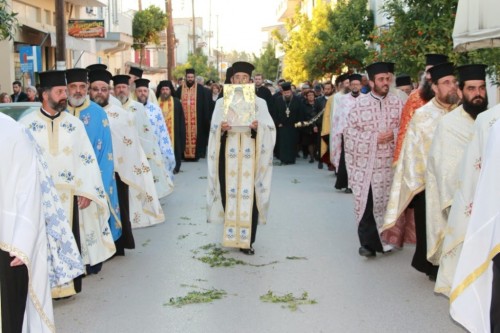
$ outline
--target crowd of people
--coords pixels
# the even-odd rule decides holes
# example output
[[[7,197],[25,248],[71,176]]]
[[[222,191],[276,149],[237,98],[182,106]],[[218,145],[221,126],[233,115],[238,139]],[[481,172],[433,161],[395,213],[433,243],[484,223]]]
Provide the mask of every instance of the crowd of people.
[[[0,95],[1,102],[41,101],[41,108],[19,120],[20,125],[0,115],[2,141],[14,145],[1,151],[3,158],[14,161],[0,175],[2,180],[1,225],[1,291],[2,327],[4,332],[20,332],[24,324],[37,332],[54,331],[51,297],[57,299],[69,297],[82,291],[82,274],[98,274],[104,262],[135,247],[133,229],[155,225],[165,220],[160,200],[173,192],[175,175],[180,172],[182,162],[195,162],[206,158],[208,168],[207,221],[224,223],[222,246],[238,248],[247,255],[253,255],[258,223],[266,224],[274,159],[281,165],[294,165],[299,156],[336,174],[334,188],[353,195],[360,245],[358,254],[368,258],[394,251],[407,243],[416,243],[412,266],[436,282],[434,291],[450,298],[452,318],[471,331],[500,331],[500,229],[496,228],[498,187],[495,182],[498,160],[495,145],[500,136],[500,124],[495,124],[500,107],[488,108],[485,65],[474,64],[457,67],[442,54],[427,54],[420,82],[414,84],[408,75],[395,76],[397,64],[385,62],[370,63],[363,73],[347,73],[336,76],[335,81],[300,83],[300,90],[291,82],[280,80],[275,85],[258,73],[252,76],[254,66],[246,62],[236,62],[227,71],[225,84],[238,85],[231,100],[224,98],[224,85],[198,77],[193,69],[188,69],[183,79],[159,81],[154,91],[140,68],[131,67],[127,75],[112,75],[102,63],[68,70],[40,72],[40,85],[23,90],[19,81],[13,83],[13,95]],[[227,115],[227,108],[252,110],[253,118],[241,130]],[[254,84],[254,104],[245,101],[243,86]],[[32,226],[30,235],[16,236],[24,227],[18,217]],[[62,239],[68,244],[67,251],[60,250]],[[22,157],[27,154],[33,159],[27,164]]]

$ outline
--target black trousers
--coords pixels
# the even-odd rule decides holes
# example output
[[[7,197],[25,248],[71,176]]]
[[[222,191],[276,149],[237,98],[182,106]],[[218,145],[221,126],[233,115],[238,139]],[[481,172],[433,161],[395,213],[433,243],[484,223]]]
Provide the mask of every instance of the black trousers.
[[[221,199],[224,211],[225,210],[226,196],[226,192],[225,169],[225,149],[227,137],[222,135],[221,141],[221,145],[219,157],[219,168],[218,172],[220,189],[221,189]],[[255,193],[254,193],[252,213],[251,238],[251,246],[255,242],[256,238],[257,229],[259,212],[258,211],[256,201]]]
[[[361,246],[366,248],[371,251],[379,252],[383,252],[383,248],[378,231],[373,213],[373,199],[371,185],[370,187],[366,207],[364,213],[358,226],[358,234]]]
[[[117,185],[118,197],[122,227],[122,234],[120,238],[115,241],[116,251],[116,255],[125,255],[125,249],[135,249],[135,241],[133,236],[132,227],[130,219],[129,196],[129,189],[128,185],[123,182],[117,172],[115,175]]]
[[[344,143],[343,134],[341,144],[342,149],[338,166],[336,179],[335,188],[338,189],[348,188],[348,176],[345,159],[344,147]]]
[[[416,246],[411,265],[417,270],[429,276],[436,277],[439,266],[435,266],[427,260],[426,216],[426,208],[425,191],[422,191],[413,198],[411,205],[414,209],[414,215],[416,235]]]
[[[490,317],[491,333],[500,333],[500,254],[497,254],[493,260],[493,272],[492,291],[492,295],[490,311]]]
[[[9,333],[22,333],[23,319],[27,300],[28,290],[28,273],[25,265],[10,267],[10,263],[14,258],[10,257],[9,253],[4,251],[0,250],[0,274],[1,300],[2,332]]]

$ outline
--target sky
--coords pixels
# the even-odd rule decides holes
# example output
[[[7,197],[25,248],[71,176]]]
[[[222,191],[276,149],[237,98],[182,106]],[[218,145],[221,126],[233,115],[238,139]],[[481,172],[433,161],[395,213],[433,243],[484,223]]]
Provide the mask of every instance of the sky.
[[[209,31],[209,19],[211,11],[211,29],[213,32],[213,37],[211,41],[211,49],[217,48],[217,17],[218,15],[219,45],[225,53],[233,50],[259,54],[267,34],[261,31],[262,27],[269,26],[276,24],[276,20],[275,13],[278,1],[274,0],[194,0],[195,12],[196,17],[203,17],[204,30]],[[192,17],[192,0],[172,0],[173,18]],[[142,7],[146,8],[151,5],[155,5],[163,9],[165,8],[165,0],[142,0]]]

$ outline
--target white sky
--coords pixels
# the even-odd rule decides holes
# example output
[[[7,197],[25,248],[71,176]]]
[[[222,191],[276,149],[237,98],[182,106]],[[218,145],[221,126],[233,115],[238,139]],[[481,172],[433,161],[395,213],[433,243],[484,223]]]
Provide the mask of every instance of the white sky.
[[[194,0],[195,8],[195,17],[203,17],[204,30],[209,31],[210,3],[212,8],[211,13],[211,29],[213,32],[213,37],[211,41],[211,49],[217,48],[217,14],[219,22],[219,47],[222,47],[224,52],[228,52],[233,50],[259,54],[262,44],[265,40],[266,34],[261,31],[262,27],[273,25],[277,22],[275,13],[277,5],[277,0]],[[173,18],[192,17],[192,0],[172,0]],[[165,0],[142,0],[142,7],[146,8],[153,4],[163,9],[165,8]]]

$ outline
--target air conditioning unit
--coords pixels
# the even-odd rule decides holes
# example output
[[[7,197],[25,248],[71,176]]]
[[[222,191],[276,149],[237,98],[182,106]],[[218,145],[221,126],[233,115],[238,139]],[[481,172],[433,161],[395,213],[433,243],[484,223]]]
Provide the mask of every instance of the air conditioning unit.
[[[89,14],[93,14],[94,12],[94,7],[86,7],[86,13]]]

